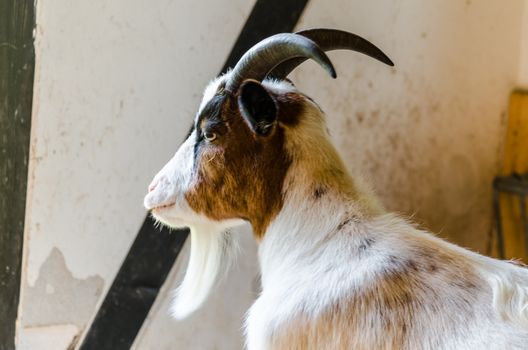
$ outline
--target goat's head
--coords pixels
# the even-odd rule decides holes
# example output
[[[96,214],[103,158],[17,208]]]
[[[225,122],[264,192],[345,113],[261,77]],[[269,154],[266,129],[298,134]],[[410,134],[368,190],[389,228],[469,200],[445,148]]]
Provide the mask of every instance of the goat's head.
[[[145,207],[150,210],[156,219],[170,227],[191,227],[191,260],[174,309],[176,316],[184,316],[196,309],[204,300],[213,284],[229,243],[228,229],[246,221],[250,222],[257,237],[262,237],[269,223],[281,209],[284,196],[283,190],[284,180],[294,156],[291,149],[295,147],[292,134],[299,131],[308,116],[319,116],[320,125],[314,126],[324,132],[320,110],[313,101],[300,92],[285,78],[298,65],[309,57],[320,64],[333,78],[337,75],[325,51],[336,49],[350,49],[364,53],[392,66],[390,59],[371,43],[353,34],[334,30],[316,29],[293,34],[279,34],[264,40],[246,52],[234,69],[212,81],[206,89],[191,131],[175,155],[154,178],[144,201]]]

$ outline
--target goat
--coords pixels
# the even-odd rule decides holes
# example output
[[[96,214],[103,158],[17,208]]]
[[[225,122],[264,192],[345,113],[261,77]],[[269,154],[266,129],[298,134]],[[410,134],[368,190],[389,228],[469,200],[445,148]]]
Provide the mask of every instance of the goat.
[[[229,229],[248,221],[258,242],[262,282],[262,292],[248,312],[245,324],[247,349],[528,349],[528,270],[510,263],[489,258],[451,244],[417,228],[402,218],[387,212],[360,178],[351,176],[330,141],[322,110],[313,100],[297,90],[286,76],[305,59],[313,59],[335,78],[335,70],[324,51],[339,49],[356,50],[392,66],[391,60],[373,44],[351,33],[327,29],[315,29],[292,34],[279,34],[263,40],[246,52],[233,69],[215,79],[207,86],[190,134],[173,157],[154,178],[143,203],[157,220],[171,227],[191,227],[191,254],[187,272],[171,309],[175,317],[182,318],[196,310],[208,296],[219,274],[234,254],[236,243]]]

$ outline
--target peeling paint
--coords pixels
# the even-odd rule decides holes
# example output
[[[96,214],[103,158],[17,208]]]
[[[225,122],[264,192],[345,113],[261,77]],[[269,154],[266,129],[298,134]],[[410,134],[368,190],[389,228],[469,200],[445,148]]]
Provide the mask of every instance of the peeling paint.
[[[94,276],[84,279],[76,279],[67,267],[63,254],[59,249],[53,248],[50,254],[41,267],[39,274],[34,286],[29,286],[26,281],[24,300],[25,306],[22,321],[24,327],[41,327],[50,325],[67,324],[75,325],[78,329],[83,329],[92,316],[104,286],[104,280],[99,276]]]

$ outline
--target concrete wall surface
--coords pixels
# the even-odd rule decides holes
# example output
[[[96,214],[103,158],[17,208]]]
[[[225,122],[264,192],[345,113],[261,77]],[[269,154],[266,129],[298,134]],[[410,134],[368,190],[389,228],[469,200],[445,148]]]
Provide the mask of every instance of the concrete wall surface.
[[[143,0],[79,1],[37,1],[36,69],[26,221],[24,264],[18,336],[18,349],[67,349],[77,343],[96,313],[146,214],[141,202],[151,177],[175,152],[193,119],[205,84],[219,72],[254,3],[241,0],[152,2]],[[297,28],[328,27],[350,30],[367,38],[384,50],[397,63],[393,69],[360,54],[342,51],[329,53],[337,70],[338,80],[331,80],[315,63],[307,62],[290,76],[297,86],[318,102],[327,115],[327,121],[336,146],[351,169],[366,178],[387,207],[454,242],[486,254],[492,246],[491,181],[498,171],[506,122],[508,97],[514,87],[526,81],[528,0],[468,0],[402,1],[310,0]],[[234,349],[242,347],[242,317],[258,291],[256,245],[247,229],[242,231],[242,257],[204,308],[185,321],[171,320],[166,313],[172,290],[180,280],[188,258],[186,246],[134,344],[134,349]]]

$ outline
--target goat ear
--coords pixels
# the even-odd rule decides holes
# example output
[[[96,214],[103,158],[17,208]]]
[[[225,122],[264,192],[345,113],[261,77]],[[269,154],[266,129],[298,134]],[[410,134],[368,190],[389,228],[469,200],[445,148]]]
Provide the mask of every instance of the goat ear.
[[[277,107],[273,98],[269,93],[259,82],[252,80],[246,80],[240,88],[238,98],[238,103],[241,114],[248,123],[254,132],[260,135],[266,135],[271,129],[271,128],[277,119]]]

